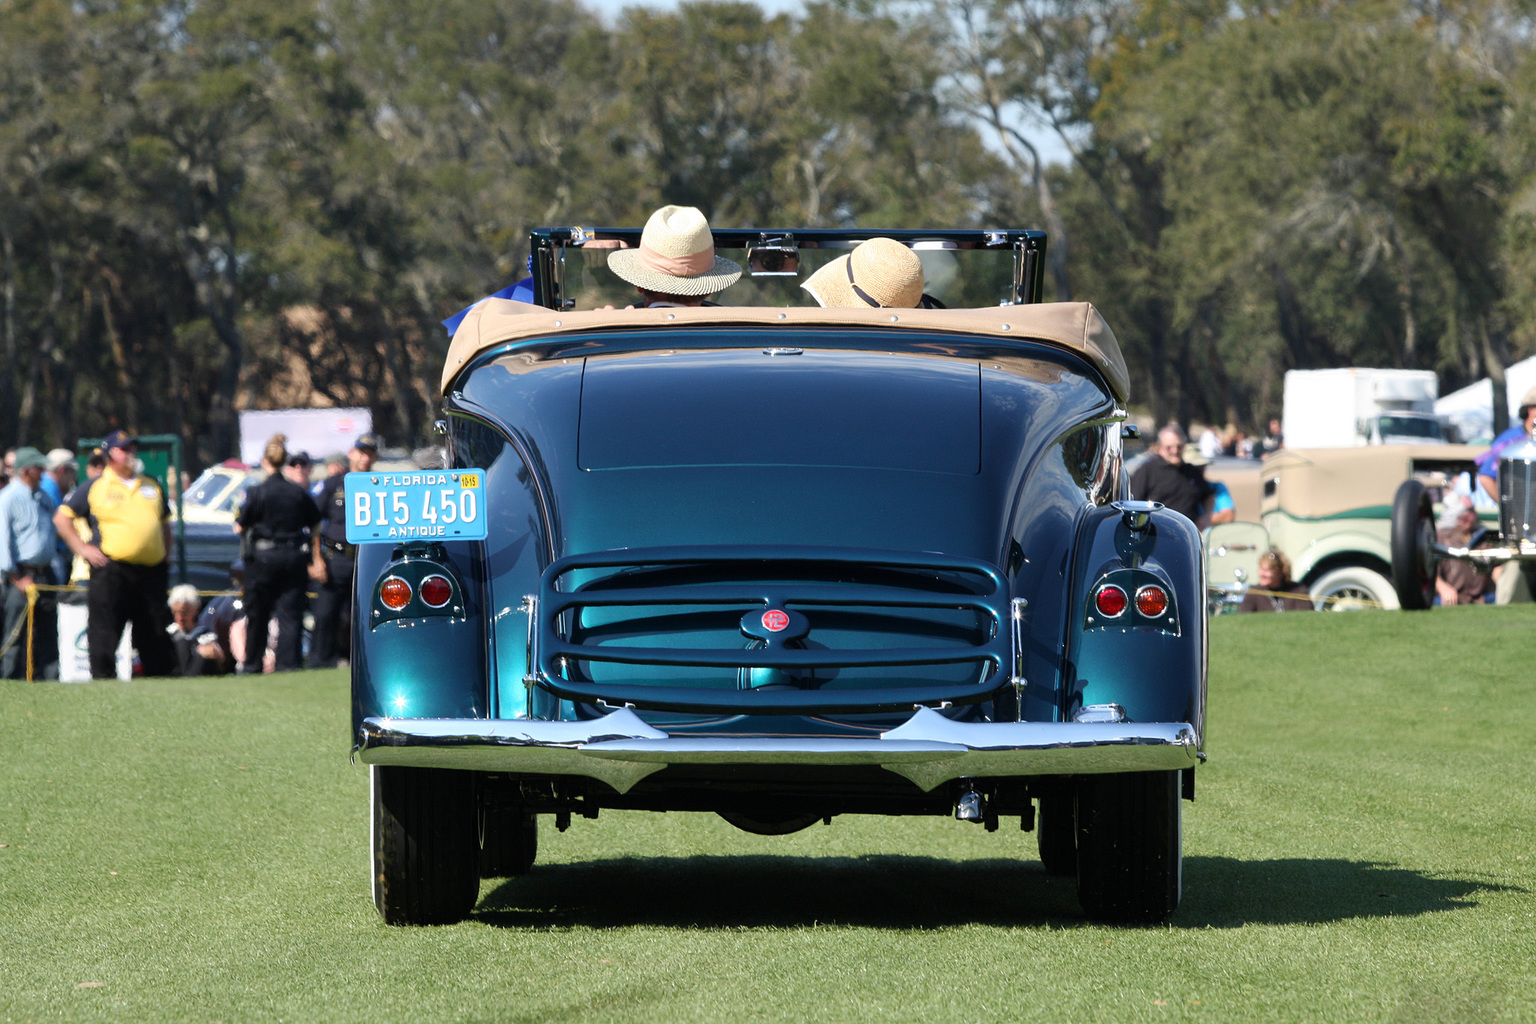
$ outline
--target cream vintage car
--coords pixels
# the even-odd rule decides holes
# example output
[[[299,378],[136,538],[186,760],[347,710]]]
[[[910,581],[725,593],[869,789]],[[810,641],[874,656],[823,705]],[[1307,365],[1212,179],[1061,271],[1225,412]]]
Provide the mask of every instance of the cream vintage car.
[[[1208,531],[1208,584],[1218,593],[1234,597],[1255,580],[1258,555],[1273,546],[1291,561],[1293,578],[1307,585],[1317,607],[1332,610],[1400,607],[1392,575],[1392,513],[1398,486],[1411,479],[1421,481],[1434,504],[1462,473],[1470,473],[1482,448],[1464,445],[1380,445],[1345,448],[1284,449],[1266,458],[1259,470],[1260,522],[1223,524]]]

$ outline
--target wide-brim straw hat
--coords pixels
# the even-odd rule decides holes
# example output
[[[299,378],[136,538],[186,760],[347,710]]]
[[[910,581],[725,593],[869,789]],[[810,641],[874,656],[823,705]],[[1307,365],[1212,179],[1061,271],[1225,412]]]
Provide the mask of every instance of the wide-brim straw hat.
[[[850,253],[827,264],[813,274],[800,286],[812,294],[824,308],[916,308],[922,300],[924,277],[922,262],[915,252],[893,239],[879,237],[866,240]]]
[[[607,266],[620,278],[647,291],[690,297],[716,293],[736,282],[743,269],[733,261],[715,255],[713,236],[706,218],[698,208],[667,205],[654,212],[645,225],[638,248],[610,252]]]

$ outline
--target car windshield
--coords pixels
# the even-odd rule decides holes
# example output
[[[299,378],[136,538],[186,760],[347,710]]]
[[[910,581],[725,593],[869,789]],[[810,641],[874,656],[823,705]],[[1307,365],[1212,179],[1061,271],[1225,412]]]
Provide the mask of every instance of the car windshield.
[[[220,467],[213,467],[204,471],[182,494],[182,502],[184,506],[213,506],[229,485],[230,479],[228,474],[220,471]]]
[[[964,243],[934,240],[913,243],[924,269],[924,293],[947,308],[974,308],[1008,303],[1012,297],[1016,258],[1010,249],[967,248]],[[819,269],[857,246],[857,241],[821,241],[815,247],[802,243],[788,273],[777,253],[757,253],[754,259],[744,248],[717,247],[716,254],[753,270],[712,299],[729,306],[816,307],[818,301],[800,285]],[[636,301],[636,288],[610,272],[606,261],[610,251],[601,241],[583,246],[569,245],[560,247],[564,292],[578,310],[595,309],[610,305],[622,308]]]
[[[1412,437],[1438,440],[1443,436],[1438,420],[1422,417],[1382,416],[1379,421],[1379,432],[1381,436]]]

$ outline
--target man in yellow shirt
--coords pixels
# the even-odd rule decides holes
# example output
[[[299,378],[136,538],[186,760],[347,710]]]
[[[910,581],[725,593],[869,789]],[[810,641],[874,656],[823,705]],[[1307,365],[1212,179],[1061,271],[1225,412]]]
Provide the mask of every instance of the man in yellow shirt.
[[[107,459],[106,471],[87,486],[77,487],[53,518],[60,538],[92,566],[87,600],[89,656],[93,678],[115,678],[115,653],[125,624],[132,622],[134,640],[146,676],[165,676],[174,674],[174,650],[166,630],[170,620],[166,602],[170,540],[169,506],[164,492],[153,478],[136,472],[137,441],[122,429],[109,434],[102,447]],[[91,531],[87,540],[74,528],[76,519],[85,519]]]

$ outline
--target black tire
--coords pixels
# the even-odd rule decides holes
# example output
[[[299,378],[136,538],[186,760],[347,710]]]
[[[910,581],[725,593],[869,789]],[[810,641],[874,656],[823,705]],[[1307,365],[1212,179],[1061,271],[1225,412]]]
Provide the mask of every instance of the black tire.
[[[501,878],[518,876],[528,872],[536,860],[538,841],[537,816],[516,806],[499,808],[483,806],[480,819],[479,874],[481,878]]]
[[[479,893],[476,780],[472,772],[376,765],[371,767],[373,892],[376,905],[386,923],[393,925],[449,924],[465,919],[473,908]]]
[[[1391,549],[1393,586],[1402,609],[1409,610],[1422,610],[1432,607],[1438,563],[1433,548],[1435,537],[1433,514],[1429,494],[1421,481],[1410,479],[1400,485],[1395,495],[1391,516]]]
[[[1076,808],[1079,901],[1090,920],[1109,923],[1156,923],[1167,919],[1177,907],[1181,896],[1182,851],[1180,785],[1179,771],[1164,771],[1082,776],[1078,781]]]
[[[1042,795],[1039,800],[1039,814],[1037,824],[1037,840],[1040,859],[1047,874],[1061,876],[1075,875],[1077,871],[1077,851],[1072,793],[1068,790],[1058,794]]]

